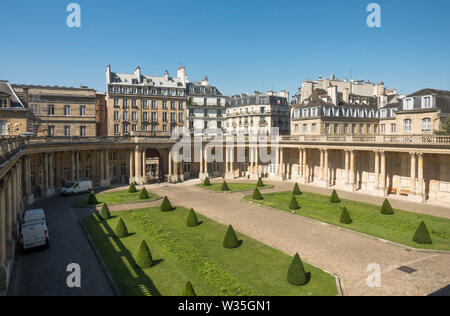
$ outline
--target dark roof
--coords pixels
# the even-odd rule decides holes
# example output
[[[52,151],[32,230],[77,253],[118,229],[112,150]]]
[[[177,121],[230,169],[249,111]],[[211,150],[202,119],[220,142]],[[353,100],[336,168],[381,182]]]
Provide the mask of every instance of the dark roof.
[[[0,82],[0,93],[3,93],[9,96],[11,103],[11,107],[18,108],[25,108],[25,107],[8,81],[2,80]]]
[[[444,90],[433,89],[429,88],[425,88],[425,89],[420,90],[409,95],[407,96],[410,97],[427,95],[443,95],[450,96],[450,91]]]

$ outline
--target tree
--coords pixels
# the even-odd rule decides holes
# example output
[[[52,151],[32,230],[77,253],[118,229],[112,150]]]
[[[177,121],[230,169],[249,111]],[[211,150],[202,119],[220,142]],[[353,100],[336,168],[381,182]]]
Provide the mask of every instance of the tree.
[[[160,209],[161,207],[161,211],[166,212],[172,211],[173,209],[173,208],[168,198],[166,197],[168,196],[165,196],[162,203]]]
[[[342,211],[341,218],[340,217],[340,222],[343,224],[352,224],[353,221],[352,220],[348,211],[346,207],[344,207]]]
[[[211,185],[210,181],[208,177],[206,177],[203,183],[204,186],[211,186]]]
[[[182,296],[186,297],[191,296],[197,296],[195,292],[191,283],[192,282],[187,282],[184,290],[183,291]]]
[[[263,188],[264,186],[264,182],[263,184],[262,178],[259,178],[257,183],[257,187],[259,188]]]
[[[289,283],[296,286],[300,286],[304,285],[308,282],[308,278],[306,273],[302,262],[299,255],[298,256],[298,252],[294,257],[288,271],[287,279]]]
[[[138,192],[134,183],[131,183],[129,187],[129,188],[128,192],[130,193],[134,193]]]
[[[127,236],[128,234],[128,230],[122,218],[121,217],[114,230],[114,232],[115,236],[119,238],[123,238]]]
[[[292,196],[289,206],[289,209],[294,210],[296,210],[300,208],[297,200],[295,196]]]
[[[386,198],[381,208],[381,214],[388,215],[394,215],[394,212],[392,207],[390,203]]]
[[[298,183],[295,183],[293,191],[293,195],[301,195],[302,193],[299,187]]]
[[[136,262],[141,269],[146,269],[152,267],[153,263],[153,261],[151,253],[149,248],[146,242],[142,241],[136,258]]]
[[[336,191],[337,190],[333,190],[330,200],[331,203],[340,203],[340,200],[338,195]]]
[[[258,188],[255,188],[254,193],[253,191],[252,199],[255,200],[263,200],[263,198]]]
[[[98,204],[98,200],[97,199],[94,191],[92,190],[91,189],[90,194],[88,200],[88,204],[91,205],[96,205]]]
[[[438,135],[450,135],[450,117],[447,117],[445,121],[442,122],[441,128],[440,130],[435,132]]]
[[[143,200],[148,199],[149,199],[149,196],[147,191],[145,187],[143,188],[142,189],[139,194],[139,199]]]
[[[424,221],[422,221],[419,226],[413,238],[413,241],[419,244],[432,244],[432,240],[428,230]]]
[[[103,220],[106,220],[111,218],[111,215],[108,207],[106,203],[104,203],[100,212],[100,215]]]
[[[234,230],[232,226],[230,225],[226,233],[223,244],[224,247],[229,249],[236,248],[240,246],[240,243]]]
[[[224,181],[221,188],[221,191],[230,191],[230,190],[227,183],[225,182],[227,181]]]
[[[187,222],[187,226],[190,227],[195,227],[199,225],[199,222],[196,214],[194,210],[191,208],[188,215]]]

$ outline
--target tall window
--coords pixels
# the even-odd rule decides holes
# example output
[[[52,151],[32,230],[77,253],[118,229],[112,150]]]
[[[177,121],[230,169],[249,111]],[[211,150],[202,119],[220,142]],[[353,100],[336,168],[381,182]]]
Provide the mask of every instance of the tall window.
[[[127,111],[123,112],[123,119],[124,121],[128,121],[129,119],[129,115]]]
[[[152,105],[152,109],[157,109],[157,105],[156,101],[151,101]]]
[[[86,137],[86,126],[80,126],[80,136],[82,137]]]
[[[144,121],[148,121],[148,112],[143,112],[143,116],[142,120]]]
[[[132,112],[132,121],[136,122],[137,120],[137,112]]]
[[[404,102],[404,110],[412,110],[413,108],[413,99],[405,99]]]
[[[179,113],[178,121],[181,123],[183,122],[183,113]]]
[[[163,101],[162,105],[163,109],[165,109],[166,111],[167,107],[167,101]]]
[[[391,124],[391,133],[396,133],[396,124]]]
[[[148,101],[147,100],[143,100],[142,103],[143,108],[146,109],[148,108]]]
[[[48,111],[47,111],[49,116],[53,116],[54,114],[54,105],[48,105]]]
[[[55,126],[52,125],[48,127],[48,136],[54,136],[55,132]]]
[[[431,131],[431,119],[429,118],[424,118],[422,121],[422,130],[425,131]]]
[[[119,121],[120,120],[120,116],[119,111],[114,111],[114,121]]]
[[[405,119],[404,122],[404,132],[411,132],[412,130],[412,123],[411,119]]]
[[[80,107],[80,116],[85,116],[86,114],[86,106],[82,105]]]
[[[120,125],[116,124],[114,126],[114,134],[117,135],[120,133],[119,126]]]
[[[175,122],[176,120],[176,118],[175,113],[170,113],[170,116],[171,122]]]
[[[114,99],[114,107],[119,107],[119,99]]]
[[[64,135],[67,136],[71,136],[71,126],[64,126]]]
[[[429,96],[425,97],[423,99],[423,108],[431,108],[432,106],[431,97]]]
[[[71,115],[70,106],[71,105],[65,105],[64,108],[64,114],[65,116],[69,116]]]

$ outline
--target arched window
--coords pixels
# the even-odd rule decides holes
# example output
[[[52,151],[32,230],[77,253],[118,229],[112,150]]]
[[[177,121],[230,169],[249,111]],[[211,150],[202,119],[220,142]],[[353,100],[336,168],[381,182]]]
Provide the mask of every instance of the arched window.
[[[404,132],[411,132],[412,130],[412,123],[411,119],[405,119],[404,122]]]

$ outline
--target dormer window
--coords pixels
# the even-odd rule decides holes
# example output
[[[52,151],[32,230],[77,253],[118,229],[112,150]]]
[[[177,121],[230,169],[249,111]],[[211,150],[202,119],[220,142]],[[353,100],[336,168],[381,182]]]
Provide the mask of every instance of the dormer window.
[[[387,116],[387,110],[381,110],[381,114],[380,112],[381,116],[381,118],[386,118]]]
[[[404,110],[412,110],[413,108],[413,99],[405,99],[404,102]]]
[[[426,96],[422,98],[422,108],[427,109],[432,107],[432,97],[430,96]]]
[[[7,108],[8,106],[8,99],[6,98],[0,98],[0,108]]]

